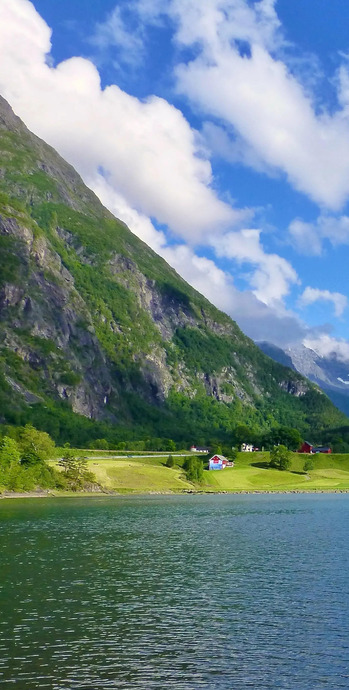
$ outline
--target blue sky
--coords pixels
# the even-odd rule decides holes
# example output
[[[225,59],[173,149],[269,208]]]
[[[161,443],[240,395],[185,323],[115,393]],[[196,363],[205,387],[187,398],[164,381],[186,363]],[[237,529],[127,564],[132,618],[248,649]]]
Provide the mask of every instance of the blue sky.
[[[340,358],[349,360],[349,282],[347,276],[349,252],[349,43],[347,31],[349,8],[340,0],[250,0],[102,0],[92,3],[80,0],[49,3],[45,0],[1,0],[0,5],[0,91],[28,126],[71,162],[108,207],[215,304],[229,313],[252,338],[284,344],[304,341],[322,354],[336,352]]]

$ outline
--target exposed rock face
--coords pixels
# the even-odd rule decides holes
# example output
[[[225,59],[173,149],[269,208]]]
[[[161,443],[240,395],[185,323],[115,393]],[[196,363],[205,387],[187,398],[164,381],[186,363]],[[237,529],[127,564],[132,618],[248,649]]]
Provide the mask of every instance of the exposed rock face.
[[[88,310],[81,297],[74,287],[74,278],[63,265],[60,257],[49,245],[45,236],[34,237],[33,232],[12,218],[5,218],[1,216],[0,221],[0,236],[11,235],[16,241],[16,256],[27,274],[27,282],[20,285],[4,282],[0,290],[0,310],[3,343],[24,362],[37,371],[51,388],[61,399],[69,401],[74,411],[89,417],[97,418],[103,416],[104,400],[105,396],[110,394],[112,387],[110,376],[105,363],[105,357],[96,338]],[[60,381],[60,375],[66,372],[67,366],[69,371],[75,372],[74,386],[64,386]],[[40,354],[37,349],[38,340],[52,344],[52,347]],[[79,321],[82,317],[89,323],[89,330],[79,328]],[[28,391],[24,394],[27,401],[39,398]],[[77,345],[83,352],[83,364],[76,350]],[[10,377],[10,383],[16,391],[15,385]],[[81,377],[81,382],[75,382]]]
[[[309,388],[307,384],[303,382],[296,382],[292,380],[286,380],[279,383],[280,388],[290,394],[297,397],[305,395]]]

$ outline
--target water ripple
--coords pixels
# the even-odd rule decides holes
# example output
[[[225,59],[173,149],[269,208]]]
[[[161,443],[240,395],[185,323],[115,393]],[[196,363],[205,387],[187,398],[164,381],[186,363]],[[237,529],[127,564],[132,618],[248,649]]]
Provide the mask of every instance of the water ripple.
[[[0,688],[68,690],[126,689],[225,690],[249,688],[299,690],[349,687],[348,621],[349,497],[343,496],[200,496],[86,500],[74,499],[4,503],[0,505],[0,542],[1,564],[0,597]]]

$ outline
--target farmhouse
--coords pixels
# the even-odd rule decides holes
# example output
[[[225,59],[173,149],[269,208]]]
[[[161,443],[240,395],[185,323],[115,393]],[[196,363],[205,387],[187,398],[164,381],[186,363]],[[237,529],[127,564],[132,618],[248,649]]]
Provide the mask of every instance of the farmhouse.
[[[310,442],[305,441],[302,445],[300,449],[299,448],[298,453],[304,453],[315,454],[317,453],[330,454],[332,451],[330,447],[324,446],[316,447],[309,443]]]
[[[228,459],[221,455],[216,454],[212,456],[209,460],[209,470],[219,470],[224,469],[229,466],[229,467],[233,467],[234,463],[230,461],[228,461]]]
[[[243,443],[242,442],[241,448],[241,452],[253,452],[254,449],[253,444]]]
[[[209,448],[197,446],[196,445],[192,445],[190,448],[190,451],[193,452],[205,453],[209,453]]]

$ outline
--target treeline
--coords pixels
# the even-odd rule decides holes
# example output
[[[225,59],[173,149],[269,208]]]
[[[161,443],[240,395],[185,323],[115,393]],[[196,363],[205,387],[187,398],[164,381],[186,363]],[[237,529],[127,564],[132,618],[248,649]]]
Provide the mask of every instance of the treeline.
[[[326,430],[323,435],[323,440],[324,444],[330,445],[334,453],[349,453],[349,426],[342,426],[330,430]]]
[[[30,425],[22,427],[7,427],[0,436],[0,493],[6,490],[19,492],[40,489],[78,490],[92,487],[95,483],[95,477],[87,470],[87,463],[85,459],[77,456],[68,448],[63,449],[58,462],[63,471],[59,472],[49,465],[47,461],[57,457],[57,450],[51,437],[45,432],[40,431]]]

